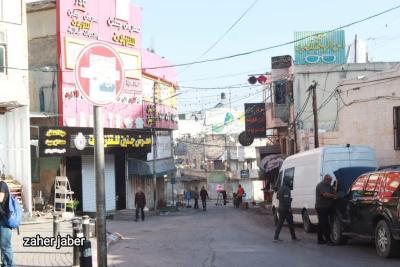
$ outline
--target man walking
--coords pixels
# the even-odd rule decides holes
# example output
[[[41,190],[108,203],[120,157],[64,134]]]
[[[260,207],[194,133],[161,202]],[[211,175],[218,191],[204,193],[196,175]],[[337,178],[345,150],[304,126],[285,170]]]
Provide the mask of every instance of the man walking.
[[[237,208],[239,208],[242,203],[243,197],[245,193],[245,192],[242,186],[241,185],[240,183],[238,186],[237,194],[236,192],[237,202],[236,201],[237,205]]]
[[[318,222],[318,244],[323,244],[327,243],[329,245],[333,244],[330,238],[330,230],[329,221],[332,211],[334,204],[334,199],[336,199],[336,195],[333,191],[332,186],[331,188],[332,177],[328,174],[324,176],[324,179],[316,187],[316,202],[315,207],[317,212],[319,224]]]
[[[293,217],[291,209],[291,204],[292,200],[291,195],[291,183],[289,179],[284,179],[283,183],[277,194],[277,197],[279,201],[279,210],[278,208],[279,219],[275,231],[274,242],[282,241],[279,239],[279,235],[284,222],[286,220],[288,224],[292,240],[294,241],[298,241],[300,239],[297,239],[293,223]]]
[[[193,192],[193,197],[195,201],[194,205],[194,209],[198,209],[199,208],[198,205],[198,201],[199,195],[197,186],[195,186],[195,188]]]
[[[203,185],[200,192],[200,196],[202,201],[203,211],[206,211],[206,201],[207,197],[209,200],[209,196],[207,191]]]
[[[139,186],[138,191],[135,195],[135,204],[136,212],[135,221],[138,221],[139,217],[139,208],[141,211],[141,218],[143,222],[144,220],[144,208],[146,205],[146,199],[145,195]]]
[[[10,192],[6,182],[0,180],[0,239],[1,261],[2,261],[1,266],[15,266],[13,259],[13,254],[11,241],[12,237],[12,230],[4,224],[3,218],[8,217],[9,211],[9,196]]]

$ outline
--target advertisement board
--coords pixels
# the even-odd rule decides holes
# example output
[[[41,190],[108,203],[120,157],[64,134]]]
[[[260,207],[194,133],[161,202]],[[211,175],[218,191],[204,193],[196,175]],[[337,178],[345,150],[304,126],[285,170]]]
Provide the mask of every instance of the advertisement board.
[[[78,56],[84,47],[94,42],[103,43],[113,48],[118,54],[123,63],[124,71],[123,88],[121,94],[110,104],[104,107],[104,126],[109,128],[136,129],[146,128],[152,126],[147,122],[149,115],[147,105],[143,100],[142,77],[143,54],[151,60],[151,66],[165,65],[165,60],[155,54],[151,56],[142,50],[142,9],[134,5],[128,0],[115,0],[111,1],[89,0],[81,1],[69,0],[57,1],[57,35],[59,66],[58,78],[59,90],[58,102],[60,117],[59,121],[61,126],[76,127],[93,127],[93,104],[83,96],[76,86],[75,68]],[[157,128],[176,129],[178,124],[173,120],[164,120],[158,115],[155,119]],[[168,73],[159,73],[168,78],[174,76],[174,71],[168,69]],[[166,111],[160,108],[163,113],[176,114],[176,109]]]
[[[266,114],[265,103],[245,103],[245,131],[247,135],[253,136],[256,138],[262,138],[266,136]]]
[[[345,34],[344,30],[337,30],[339,31],[318,32],[312,31],[296,32],[294,33],[295,47],[295,65],[318,64],[346,64],[345,38]]]

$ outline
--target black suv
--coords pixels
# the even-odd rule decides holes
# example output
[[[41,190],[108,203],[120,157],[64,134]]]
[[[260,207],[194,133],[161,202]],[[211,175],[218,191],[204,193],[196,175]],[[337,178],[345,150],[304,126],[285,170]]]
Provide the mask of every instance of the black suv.
[[[370,238],[375,240],[376,251],[380,256],[385,257],[393,256],[399,253],[400,245],[400,178],[400,170],[384,170],[363,174],[356,179],[347,189],[342,185],[348,183],[348,176],[345,171],[341,173],[335,173],[338,181],[338,198],[336,202],[335,210],[335,214],[331,222],[332,230],[332,241],[336,244],[340,244],[346,242],[349,237],[354,236]]]

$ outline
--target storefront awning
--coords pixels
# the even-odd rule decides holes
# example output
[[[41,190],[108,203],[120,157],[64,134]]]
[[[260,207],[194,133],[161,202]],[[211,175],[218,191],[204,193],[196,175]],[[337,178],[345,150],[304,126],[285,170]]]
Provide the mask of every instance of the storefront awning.
[[[144,161],[136,159],[129,159],[128,162],[128,171],[129,175],[150,176],[154,175],[153,174],[153,162],[151,161]],[[156,160],[155,167],[157,176],[160,176],[166,174],[170,174],[176,171],[176,168],[174,163],[174,159],[159,159],[161,160]]]
[[[266,156],[261,160],[259,167],[266,172],[268,172],[277,168],[281,168],[280,167],[282,164],[286,155],[282,154],[270,154]]]

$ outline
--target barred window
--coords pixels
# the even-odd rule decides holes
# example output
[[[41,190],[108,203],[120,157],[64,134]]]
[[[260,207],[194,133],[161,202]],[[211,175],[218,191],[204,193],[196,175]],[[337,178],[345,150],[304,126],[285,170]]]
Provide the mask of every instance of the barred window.
[[[394,107],[393,111],[394,123],[394,149],[396,150],[400,150],[400,107]]]

